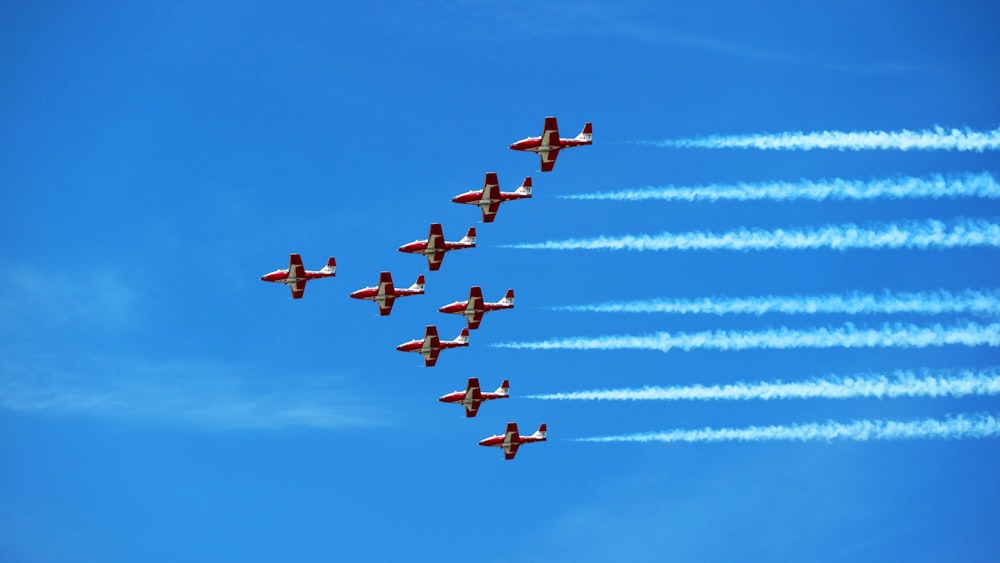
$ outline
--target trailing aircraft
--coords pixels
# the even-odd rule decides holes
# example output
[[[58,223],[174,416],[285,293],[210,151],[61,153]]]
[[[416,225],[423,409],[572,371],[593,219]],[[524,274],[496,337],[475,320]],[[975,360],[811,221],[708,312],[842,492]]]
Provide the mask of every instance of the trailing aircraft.
[[[509,288],[501,300],[495,303],[484,302],[480,286],[471,286],[468,300],[454,302],[439,308],[439,312],[453,314],[460,314],[466,317],[469,329],[477,329],[485,313],[498,310],[514,308],[514,290]]]
[[[468,346],[469,328],[463,328],[457,339],[450,341],[440,339],[435,325],[428,325],[425,332],[425,336],[421,339],[412,340],[399,345],[395,348],[399,351],[408,352],[416,352],[422,354],[424,358],[425,367],[433,367],[436,363],[440,351],[445,349],[466,346]]]
[[[541,161],[541,172],[551,171],[554,166],[559,151],[563,149],[592,144],[592,123],[588,122],[584,125],[582,132],[574,138],[560,138],[556,118],[551,116],[545,118],[542,135],[538,137],[528,137],[512,144],[508,147],[513,150],[534,152],[539,154]]]
[[[497,174],[493,172],[487,172],[485,178],[483,188],[479,190],[469,191],[453,197],[452,201],[456,203],[477,205],[482,209],[483,223],[490,223],[494,221],[497,212],[501,203],[507,201],[531,198],[532,181],[530,177],[526,177],[522,185],[513,192],[502,192],[499,187]]]
[[[439,269],[445,253],[449,251],[476,247],[476,231],[474,227],[470,228],[464,238],[453,242],[445,241],[440,223],[432,223],[430,227],[429,237],[425,240],[417,240],[398,247],[399,252],[422,254],[426,256],[430,270],[435,271]]]
[[[546,432],[547,434],[546,424],[541,424],[539,428],[534,434],[527,436],[519,436],[516,422],[508,422],[506,432],[503,434],[491,436],[479,441],[479,445],[484,446],[499,447],[503,449],[504,453],[504,459],[509,460],[514,459],[518,449],[523,444],[542,441],[547,441]]]
[[[326,266],[318,271],[309,271],[304,269],[300,254],[292,253],[289,258],[289,269],[280,269],[261,276],[261,281],[283,283],[289,286],[293,299],[298,299],[303,296],[307,280],[317,279],[335,276],[336,268],[336,262],[334,257],[330,257]]]
[[[379,285],[375,287],[366,287],[353,292],[348,296],[355,299],[370,300],[378,304],[380,316],[388,316],[391,312],[395,299],[408,296],[424,294],[425,278],[422,274],[417,277],[416,282],[407,288],[395,288],[392,279],[390,272],[384,271],[380,273]]]
[[[449,403],[458,403],[465,407],[466,413],[466,417],[475,417],[482,401],[509,398],[509,381],[505,379],[501,383],[500,387],[493,392],[481,392],[478,378],[474,377],[469,377],[467,387],[465,391],[460,390],[441,396],[438,401]]]

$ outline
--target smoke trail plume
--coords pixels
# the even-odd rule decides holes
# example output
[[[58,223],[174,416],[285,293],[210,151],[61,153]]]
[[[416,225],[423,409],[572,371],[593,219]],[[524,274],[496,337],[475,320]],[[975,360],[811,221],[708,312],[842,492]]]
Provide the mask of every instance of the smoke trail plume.
[[[896,131],[867,131],[845,132],[841,131],[801,132],[788,132],[773,134],[729,135],[713,135],[708,137],[657,141],[639,141],[638,144],[667,148],[707,148],[712,149],[735,148],[753,148],[763,150],[795,150],[834,149],[843,151],[880,150],[924,150],[969,151],[981,152],[1000,148],[1000,128],[987,131],[973,131],[967,128],[946,130],[939,127],[917,131],[904,130]]]
[[[740,298],[721,297],[692,299],[663,299],[620,301],[592,304],[548,307],[552,310],[574,312],[690,314],[746,314],[761,315],[770,313],[793,314],[900,314],[904,313],[932,315],[943,314],[970,314],[987,316],[1000,314],[1000,291],[984,291],[967,290],[955,293],[941,290],[929,292],[892,294],[887,292],[880,295],[855,292],[843,295],[830,294],[811,296],[760,296]]]
[[[745,250],[806,249],[826,248],[839,250],[854,249],[914,249],[1000,246],[1000,224],[978,219],[960,218],[948,224],[935,220],[882,224],[869,228],[863,228],[853,224],[825,226],[814,228],[769,231],[747,228],[721,233],[693,232],[611,237],[604,236],[586,239],[575,239],[505,245],[504,247],[517,249],[584,250]]]
[[[511,342],[490,344],[498,348],[545,350],[621,350],[625,349],[669,351],[675,349],[686,350],[706,349],[731,351],[753,349],[838,348],[883,348],[887,347],[920,348],[950,345],[981,346],[1000,346],[1000,324],[981,325],[972,323],[947,327],[935,325],[925,327],[904,323],[886,324],[874,329],[860,329],[849,323],[840,328],[819,328],[803,330],[782,328],[759,331],[706,331],[694,333],[676,333],[660,332],[650,335],[608,335],[604,336],[559,338],[536,342]]]
[[[693,430],[676,429],[666,431],[612,436],[577,438],[577,442],[661,442],[665,443],[684,442],[692,443],[735,442],[794,441],[798,442],[844,440],[855,441],[933,439],[991,438],[1000,435],[1000,420],[988,414],[957,415],[943,420],[929,419],[910,421],[876,420],[859,420],[846,423],[829,422],[783,426],[751,426],[743,428],[708,428]]]
[[[1000,198],[1000,185],[990,173],[968,174],[960,175],[935,175],[925,178],[906,177],[865,181],[838,179],[827,179],[815,181],[715,184],[689,187],[675,186],[650,187],[639,189],[559,196],[565,199],[631,201],[657,200],[694,202],[699,201],[745,201],[768,200],[773,201],[806,200],[818,201],[831,200],[860,200],[922,198],[956,198],[965,197]]]
[[[890,376],[885,374],[865,374],[848,377],[830,376],[802,382],[770,382],[740,383],[710,386],[701,385],[662,387],[648,386],[636,389],[596,390],[535,395],[531,395],[526,398],[549,400],[595,400],[618,401],[653,400],[671,401],[684,400],[755,400],[820,398],[825,399],[921,397],[962,397],[972,395],[1000,395],[1000,372],[996,369],[981,370],[941,371],[898,371]]]

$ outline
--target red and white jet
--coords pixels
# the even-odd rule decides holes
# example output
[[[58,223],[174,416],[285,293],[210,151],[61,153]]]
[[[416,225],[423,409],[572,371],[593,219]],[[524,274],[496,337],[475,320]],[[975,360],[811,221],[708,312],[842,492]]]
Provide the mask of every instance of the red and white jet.
[[[461,404],[466,410],[466,417],[476,417],[481,401],[509,398],[509,381],[505,379],[497,390],[493,392],[481,392],[478,378],[469,377],[466,391],[457,391],[444,395],[439,398],[440,402]]]
[[[335,276],[336,268],[336,262],[334,257],[330,257],[326,266],[318,271],[309,271],[304,269],[301,256],[295,252],[290,255],[288,269],[276,270],[260,277],[261,281],[284,283],[288,285],[291,291],[293,299],[298,299],[302,297],[308,280],[330,277]]]
[[[394,288],[390,272],[382,271],[380,275],[378,287],[366,287],[353,292],[348,296],[352,298],[373,301],[378,305],[380,316],[388,316],[391,312],[395,298],[424,294],[425,280],[424,275],[419,275],[414,284],[407,288]]]
[[[449,251],[476,247],[476,231],[474,227],[470,228],[465,237],[457,241],[451,242],[445,241],[440,223],[431,223],[429,237],[425,240],[418,240],[398,247],[399,252],[422,254],[426,256],[430,270],[435,271],[439,269],[445,253]]]
[[[514,458],[518,449],[522,444],[542,441],[546,441],[546,424],[541,424],[539,428],[534,434],[527,436],[519,436],[516,422],[509,422],[505,433],[500,435],[495,435],[479,441],[479,445],[484,446],[501,447],[504,452],[504,457],[507,461]]]
[[[484,302],[480,286],[471,286],[468,301],[457,301],[439,308],[439,312],[453,314],[461,314],[466,317],[469,329],[477,329],[485,313],[498,310],[514,308],[514,290],[509,288],[501,300],[495,303]]]
[[[412,340],[404,343],[396,347],[397,351],[410,352],[417,352],[423,355],[425,366],[430,367],[434,366],[441,350],[456,347],[468,346],[469,328],[463,328],[457,339],[450,341],[439,339],[436,326],[428,325],[423,339]]]
[[[483,223],[490,223],[494,221],[497,212],[501,203],[507,201],[531,198],[532,181],[530,177],[526,177],[522,185],[513,192],[502,192],[499,187],[497,174],[493,172],[488,172],[485,177],[483,189],[476,191],[469,191],[453,197],[452,201],[456,203],[477,205],[482,209]]]
[[[539,154],[541,161],[541,172],[551,171],[555,163],[559,151],[566,148],[592,144],[592,123],[588,122],[584,125],[582,132],[574,138],[560,138],[556,118],[550,116],[545,118],[542,135],[538,137],[529,137],[511,144],[509,148],[514,150],[535,152]]]

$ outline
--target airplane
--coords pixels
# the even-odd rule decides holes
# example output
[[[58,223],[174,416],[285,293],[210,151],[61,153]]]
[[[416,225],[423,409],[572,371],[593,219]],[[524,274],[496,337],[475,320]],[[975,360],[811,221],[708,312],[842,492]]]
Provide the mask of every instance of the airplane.
[[[335,276],[336,268],[336,262],[334,257],[330,257],[326,266],[318,271],[309,271],[304,269],[300,254],[293,252],[290,256],[288,269],[274,271],[264,275],[260,279],[267,282],[278,282],[287,284],[291,291],[293,299],[302,298],[308,280]]]
[[[425,335],[422,339],[412,340],[399,345],[395,348],[399,351],[408,352],[418,352],[424,356],[424,362],[426,367],[434,367],[441,350],[455,347],[468,346],[469,328],[463,328],[457,339],[450,341],[443,341],[439,339],[436,326],[429,324],[426,328]]]
[[[551,116],[545,118],[542,135],[538,137],[528,137],[512,144],[508,147],[513,150],[535,152],[539,154],[541,161],[541,172],[551,171],[555,163],[559,150],[579,146],[592,144],[592,123],[588,122],[584,125],[582,132],[574,138],[560,138],[556,118]]]
[[[493,392],[481,392],[478,378],[469,377],[466,391],[455,391],[440,397],[438,401],[448,403],[458,403],[465,407],[466,411],[466,417],[475,417],[482,401],[509,398],[509,381],[505,379],[497,390]]]
[[[522,444],[543,441],[547,440],[546,435],[547,431],[545,423],[541,424],[539,428],[534,434],[527,436],[519,436],[516,422],[508,422],[505,434],[491,436],[480,441],[479,445],[484,446],[501,447],[504,452],[504,459],[509,460],[514,459],[518,449]]]
[[[395,298],[424,294],[425,280],[424,275],[419,275],[415,283],[408,288],[394,288],[390,272],[382,271],[380,275],[378,287],[366,287],[353,292],[348,296],[352,298],[374,301],[378,306],[380,316],[388,316],[391,312]]]
[[[493,172],[487,172],[485,178],[483,188],[477,191],[469,191],[453,197],[452,201],[456,203],[477,205],[482,209],[483,223],[490,223],[494,221],[497,212],[501,203],[507,201],[531,198],[532,181],[530,177],[526,177],[522,185],[513,192],[503,192],[499,189],[497,174]]]
[[[429,270],[434,271],[439,269],[445,253],[449,251],[476,247],[476,231],[474,227],[470,228],[465,236],[458,241],[448,242],[443,238],[441,223],[431,223],[428,239],[424,240],[417,240],[398,247],[399,252],[423,254],[427,257]]]
[[[485,313],[498,310],[514,308],[514,290],[509,288],[501,300],[495,303],[484,302],[480,286],[471,286],[468,301],[457,301],[439,308],[439,312],[464,315],[467,320],[469,329],[477,329]]]

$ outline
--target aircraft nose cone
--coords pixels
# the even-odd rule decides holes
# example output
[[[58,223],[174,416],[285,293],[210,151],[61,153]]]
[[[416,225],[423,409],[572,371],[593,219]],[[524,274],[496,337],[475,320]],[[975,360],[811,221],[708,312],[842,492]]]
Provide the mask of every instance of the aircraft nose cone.
[[[489,438],[478,441],[480,442],[477,443],[482,446],[486,446],[487,444],[485,443],[488,439]]]

